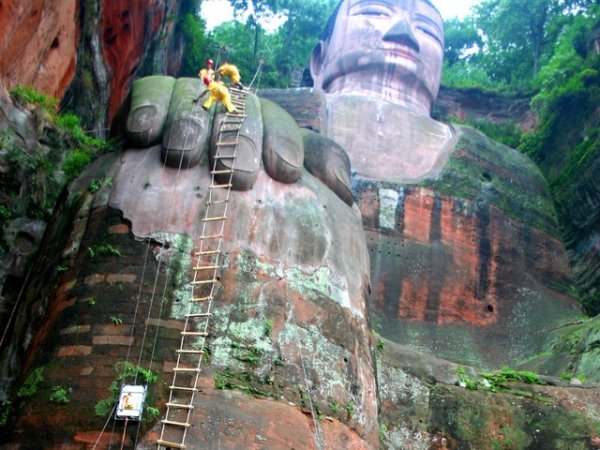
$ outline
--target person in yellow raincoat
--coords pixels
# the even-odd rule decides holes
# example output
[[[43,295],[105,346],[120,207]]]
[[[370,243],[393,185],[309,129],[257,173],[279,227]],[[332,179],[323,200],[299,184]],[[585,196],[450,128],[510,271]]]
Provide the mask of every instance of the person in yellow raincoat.
[[[240,74],[238,68],[234,65],[226,62],[220,66],[217,70],[221,77],[227,77],[231,80],[231,84],[239,88],[239,89],[243,89],[243,85],[241,83],[241,79]]]
[[[199,71],[198,76],[199,78],[203,79],[207,77],[212,81],[215,79],[214,63],[212,59],[208,59],[206,62],[206,67],[203,68]]]
[[[208,77],[204,77],[203,81],[208,88],[198,96],[194,101],[195,102],[208,93],[210,93],[209,97],[202,106],[206,111],[210,108],[214,102],[218,100],[222,102],[224,106],[229,113],[233,113],[237,111],[231,101],[231,97],[228,88],[221,82],[212,80]]]

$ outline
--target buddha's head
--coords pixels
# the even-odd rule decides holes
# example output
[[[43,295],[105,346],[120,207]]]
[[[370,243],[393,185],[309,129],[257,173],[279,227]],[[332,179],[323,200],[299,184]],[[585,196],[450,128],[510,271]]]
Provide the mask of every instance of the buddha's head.
[[[334,12],[320,41],[313,51],[311,59],[311,71],[316,87],[330,93],[347,93],[373,96],[404,105],[416,113],[428,115],[438,92],[441,75],[444,46],[444,36],[443,21],[439,12],[428,0],[342,0]]]

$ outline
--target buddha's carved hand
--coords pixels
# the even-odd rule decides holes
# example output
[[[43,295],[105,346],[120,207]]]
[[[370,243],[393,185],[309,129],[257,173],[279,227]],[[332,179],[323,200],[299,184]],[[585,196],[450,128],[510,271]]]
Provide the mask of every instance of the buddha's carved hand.
[[[271,178],[284,183],[295,183],[300,179],[305,168],[322,181],[346,203],[352,205],[349,158],[341,147],[329,139],[307,130],[301,130],[289,114],[273,102],[259,98],[248,92],[245,96],[245,108],[238,107],[238,113],[226,115],[221,103],[206,111],[202,106],[207,96],[198,101],[194,101],[206,88],[200,79],[188,78],[175,79],[167,76],[151,76],[136,80],[132,88],[131,103],[126,125],[127,138],[135,147],[145,148],[162,142],[162,158],[167,166],[183,169],[206,164],[219,170],[233,168],[232,186],[236,190],[246,190],[251,189],[260,170],[264,169]],[[235,159],[218,158],[215,165],[217,150],[221,156],[233,151],[235,146]]]

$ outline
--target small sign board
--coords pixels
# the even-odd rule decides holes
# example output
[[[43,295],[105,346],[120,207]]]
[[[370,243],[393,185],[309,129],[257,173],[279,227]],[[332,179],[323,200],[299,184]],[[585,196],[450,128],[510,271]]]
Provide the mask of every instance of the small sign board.
[[[129,420],[141,420],[147,389],[147,386],[133,385],[123,385],[120,394],[115,415],[115,419],[122,420],[128,419]]]

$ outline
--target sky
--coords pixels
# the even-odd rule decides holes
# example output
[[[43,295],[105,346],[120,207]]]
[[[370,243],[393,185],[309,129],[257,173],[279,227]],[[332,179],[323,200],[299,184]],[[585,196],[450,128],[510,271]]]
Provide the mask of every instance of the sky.
[[[233,14],[232,9],[228,0],[205,0],[202,2],[201,13],[202,17],[206,20],[208,29],[210,30],[221,23],[233,19]],[[482,0],[432,0],[442,15],[445,20],[456,16],[461,17],[468,13],[471,6]]]

